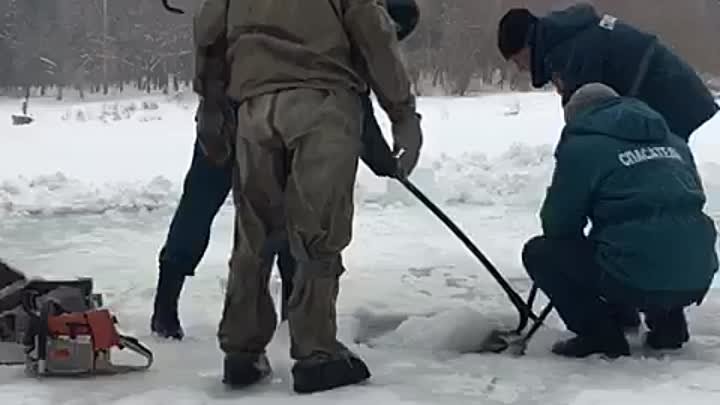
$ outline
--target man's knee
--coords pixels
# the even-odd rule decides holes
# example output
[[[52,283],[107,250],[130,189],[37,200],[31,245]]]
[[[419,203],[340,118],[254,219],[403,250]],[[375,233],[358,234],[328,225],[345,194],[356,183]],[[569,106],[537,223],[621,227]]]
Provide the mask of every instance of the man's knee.
[[[299,284],[307,280],[320,279],[337,279],[346,271],[339,254],[337,254],[327,258],[311,260],[303,260],[296,262],[294,279]]]
[[[531,277],[536,270],[543,267],[543,263],[547,261],[549,249],[548,248],[548,240],[543,236],[535,236],[526,242],[522,251],[522,262]]]
[[[352,222],[354,211],[354,178],[357,167],[356,162],[350,169],[343,164],[335,167],[334,173],[314,176],[309,174],[316,170],[311,170],[302,174],[297,173],[292,176],[294,180],[287,190],[287,205],[289,238],[293,255],[299,260],[323,260],[332,258],[348,246],[352,237]]]

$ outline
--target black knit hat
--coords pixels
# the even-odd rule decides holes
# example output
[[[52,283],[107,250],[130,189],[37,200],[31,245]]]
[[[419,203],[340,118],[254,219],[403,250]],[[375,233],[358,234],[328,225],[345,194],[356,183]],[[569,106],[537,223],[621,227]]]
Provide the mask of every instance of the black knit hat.
[[[419,20],[419,9],[415,0],[387,0],[386,3],[387,9],[390,16],[397,25],[396,29],[398,40],[402,40],[408,36],[413,31],[417,25]]]
[[[525,8],[513,8],[506,13],[500,20],[498,30],[498,47],[503,56],[506,60],[518,52],[527,45],[528,34],[532,26],[537,22],[538,18]]]

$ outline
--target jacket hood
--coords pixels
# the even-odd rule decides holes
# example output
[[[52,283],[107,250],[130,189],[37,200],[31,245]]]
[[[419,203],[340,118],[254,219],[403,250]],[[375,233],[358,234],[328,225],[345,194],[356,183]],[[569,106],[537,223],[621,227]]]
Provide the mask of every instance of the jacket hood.
[[[593,25],[599,23],[600,18],[595,9],[590,4],[579,4],[566,9],[553,12],[544,17],[540,21],[540,31],[545,48],[549,50],[580,32]]]
[[[602,135],[634,143],[647,143],[658,142],[666,139],[670,132],[664,118],[641,101],[628,98],[618,97],[600,103],[579,113],[576,118],[567,123],[562,136]]]

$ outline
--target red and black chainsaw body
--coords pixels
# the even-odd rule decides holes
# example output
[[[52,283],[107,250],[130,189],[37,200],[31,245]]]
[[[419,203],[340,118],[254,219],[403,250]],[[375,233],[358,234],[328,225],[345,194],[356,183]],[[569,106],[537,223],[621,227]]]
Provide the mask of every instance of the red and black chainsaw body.
[[[90,284],[89,288],[75,288],[64,285],[44,294],[36,289],[26,289],[22,296],[22,307],[30,318],[23,339],[26,357],[25,364],[27,374],[35,376],[59,376],[105,374],[113,374],[144,370],[150,367],[153,361],[153,353],[134,338],[120,334],[116,328],[117,320],[108,309],[102,308],[102,297],[91,292],[91,281],[87,280]],[[145,365],[118,365],[111,362],[111,354],[114,349],[127,349],[145,358]]]

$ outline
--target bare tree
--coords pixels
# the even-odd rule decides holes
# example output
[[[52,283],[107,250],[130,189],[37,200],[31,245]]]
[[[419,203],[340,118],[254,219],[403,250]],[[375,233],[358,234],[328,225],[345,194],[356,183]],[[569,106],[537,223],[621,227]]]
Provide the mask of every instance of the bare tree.
[[[82,93],[136,87],[146,91],[180,89],[180,84],[192,78],[191,13],[181,15],[166,13],[158,0],[0,0],[0,88],[24,94],[32,87],[42,94],[49,88],[56,87],[56,97],[63,98],[63,89],[74,88]],[[501,15],[511,7],[527,7],[539,14],[576,3],[580,0],[418,0],[421,11],[421,21],[415,32],[403,45],[407,66],[416,90],[421,94],[427,91],[425,85],[443,89],[448,94],[464,95],[473,90],[475,82],[528,89],[527,76],[510,69],[497,50],[496,30]],[[657,34],[700,72],[709,76],[720,76],[720,31],[720,2],[716,0],[588,0],[601,12],[609,12],[641,28]],[[191,12],[197,0],[173,0],[175,4]]]

